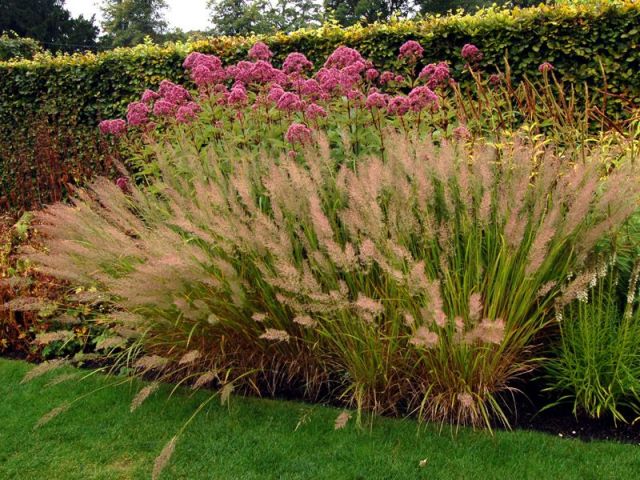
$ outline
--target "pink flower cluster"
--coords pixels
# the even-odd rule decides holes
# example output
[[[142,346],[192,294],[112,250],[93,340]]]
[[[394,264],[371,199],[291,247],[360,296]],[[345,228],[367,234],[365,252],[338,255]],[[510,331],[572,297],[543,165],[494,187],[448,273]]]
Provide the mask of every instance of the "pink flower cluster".
[[[159,98],[161,98],[159,94],[149,89],[148,89],[143,92],[143,93],[141,97],[141,101],[146,104],[152,103],[154,101]]]
[[[472,136],[471,132],[468,129],[465,125],[460,125],[453,130],[453,134],[454,138],[461,140],[467,140],[471,138]]]
[[[283,64],[282,70],[287,74],[297,73],[301,73],[305,70],[309,70],[313,69],[313,65],[307,58],[304,54],[295,52],[288,55]]]
[[[176,121],[180,123],[188,123],[197,118],[197,115],[202,109],[199,104],[192,101],[179,107],[176,113]]]
[[[294,87],[299,89],[300,94],[308,98],[313,101],[316,101],[321,99],[326,100],[330,97],[322,88],[319,82],[315,79],[307,79],[305,80],[298,80],[294,83]]]
[[[119,188],[124,192],[128,192],[128,179],[125,177],[119,177],[115,182],[117,187]]]
[[[126,132],[127,126],[125,121],[121,119],[112,119],[110,120],[105,120],[100,122],[98,126],[101,133],[107,135],[113,135],[117,137],[121,136]]]
[[[404,96],[396,96],[389,101],[387,111],[390,115],[395,116],[403,116],[409,112],[411,106],[408,98]]]
[[[179,123],[188,123],[196,119],[205,105],[231,107],[229,119],[242,119],[246,113],[245,108],[250,107],[254,111],[283,111],[292,121],[298,114],[306,123],[327,117],[327,105],[335,101],[348,100],[351,108],[365,108],[393,116],[402,116],[412,112],[433,111],[439,108],[439,96],[434,92],[452,82],[450,67],[446,62],[432,63],[423,67],[417,79],[423,84],[416,86],[400,75],[391,71],[380,72],[355,49],[344,46],[338,47],[314,75],[313,65],[303,53],[294,52],[287,56],[280,69],[269,63],[273,55],[266,44],[258,41],[247,53],[251,61],[241,61],[225,68],[218,56],[192,52],[185,59],[183,65],[198,89],[199,97],[195,102],[187,89],[168,80],[161,81],[158,91],[145,90],[140,101],[132,102],[127,109],[127,120],[108,120],[100,124],[100,130],[106,134],[122,135],[128,126],[150,129],[156,125],[150,117],[159,117]],[[308,142],[312,135],[307,124],[293,121],[285,136],[286,140],[292,144]],[[413,39],[401,45],[399,59],[415,64],[424,56],[424,48]],[[475,45],[468,44],[462,48],[462,56],[470,63],[479,61],[483,54]],[[404,88],[408,83],[413,87],[408,94],[397,93],[397,89]],[[216,124],[224,125],[219,119]]]
[[[380,76],[379,80],[382,85],[390,83],[394,81],[396,77],[396,73],[389,71],[384,71]]]
[[[427,86],[431,89],[443,86],[446,86],[447,82],[450,77],[450,72],[448,64],[445,62],[441,62],[437,63],[433,63],[428,65],[423,68],[418,77],[421,80],[426,81]]]
[[[148,116],[150,112],[149,107],[145,103],[141,102],[133,102],[128,105],[127,114],[127,121],[129,125],[134,126],[141,126],[147,124],[149,120]]]
[[[366,70],[365,74],[365,78],[367,81],[372,82],[376,80],[380,75],[380,74],[377,69],[373,68],[370,68]]]
[[[305,110],[305,114],[307,118],[312,120],[316,119],[320,117],[327,117],[327,112],[323,107],[318,105],[314,103],[312,103],[307,106]]]
[[[227,96],[227,104],[236,108],[245,106],[248,102],[248,97],[246,89],[241,83],[236,83]]]
[[[323,67],[316,74],[316,78],[322,90],[330,95],[344,95],[351,99],[355,98],[359,96],[355,91],[363,80],[363,74],[367,71],[372,69],[370,62],[365,62],[357,51],[344,47],[339,47],[329,58]],[[336,52],[341,53],[336,56]]]
[[[277,101],[276,105],[279,110],[287,112],[303,111],[305,106],[304,103],[298,95],[294,93],[290,92],[284,92]]]
[[[543,63],[539,65],[538,70],[542,73],[546,73],[551,71],[555,69],[554,68],[552,64],[548,62],[543,62]]]
[[[224,82],[227,77],[227,73],[223,67],[222,62],[217,56],[211,55],[207,55],[197,52],[191,52],[186,58],[182,66],[191,72],[191,78],[198,87],[204,87],[209,85],[213,85]]]
[[[499,87],[502,83],[502,76],[499,74],[491,74],[489,77],[489,84],[494,87]]]
[[[312,138],[312,132],[305,124],[301,123],[292,123],[285,134],[285,138],[289,143],[294,144],[305,144],[310,142]]]
[[[265,60],[259,60],[255,62],[241,61],[237,64],[227,68],[227,75],[236,81],[248,85],[252,83],[261,84],[266,84],[272,82],[280,82],[284,83],[288,77],[280,70],[272,66],[272,64]]]
[[[170,102],[162,99],[155,102],[153,109],[153,114],[157,116],[169,116],[173,115],[175,110],[176,110],[176,106]]]
[[[146,104],[153,104],[152,111],[153,115],[160,117],[171,117],[175,116],[178,121],[183,122],[188,118],[195,118],[194,114],[190,116],[188,112],[195,111],[196,107],[201,108],[195,102],[191,101],[191,94],[183,87],[167,80],[163,80],[157,93],[147,89],[142,96],[142,102],[134,102],[129,105],[129,113],[135,112],[139,115],[132,123],[132,119],[128,114],[128,120],[130,125],[146,125],[150,119],[142,117],[143,109],[135,104],[137,103],[143,105],[147,108],[147,116],[150,112]],[[190,54],[184,62],[188,64],[197,67],[211,62],[210,56],[198,54]]]
[[[388,96],[384,94],[377,92],[373,92],[367,97],[365,105],[367,109],[375,109],[373,108],[383,109],[387,107],[388,101]]]
[[[405,60],[412,63],[416,63],[422,57],[424,53],[424,49],[418,42],[413,40],[409,40],[403,44],[400,48],[398,58],[401,60]]]
[[[265,43],[261,42],[256,42],[251,48],[248,53],[248,57],[251,59],[256,60],[268,61],[272,58],[273,54]]]
[[[280,98],[285,92],[285,90],[278,84],[272,84],[267,95],[267,100],[273,103],[277,103]]]
[[[408,96],[411,110],[415,112],[419,112],[427,108],[436,109],[438,108],[438,97],[428,86],[418,86],[411,91]]]
[[[363,57],[357,50],[344,46],[340,46],[328,57],[324,65],[325,68],[333,68],[342,69],[358,63],[365,65],[366,63]]]
[[[172,82],[168,80],[163,80],[160,84],[158,92],[160,97],[165,100],[177,106],[191,100],[191,96],[188,90],[183,87]]]
[[[465,44],[462,48],[461,52],[461,56],[468,62],[473,64],[479,62],[483,58],[483,54],[478,47],[472,44]]]

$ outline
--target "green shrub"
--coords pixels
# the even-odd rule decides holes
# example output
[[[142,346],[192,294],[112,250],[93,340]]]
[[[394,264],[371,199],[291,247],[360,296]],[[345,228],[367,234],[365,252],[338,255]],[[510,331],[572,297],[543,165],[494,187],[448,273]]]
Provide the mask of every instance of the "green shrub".
[[[568,308],[560,323],[560,341],[545,364],[547,390],[560,397],[553,405],[564,402],[572,403],[574,415],[584,414],[594,418],[610,416],[616,421],[636,420],[640,414],[640,315],[637,299],[637,284],[640,264],[636,264],[629,283],[627,296],[621,303],[616,294],[616,284],[619,279],[619,272],[615,269],[604,278],[599,275],[593,277],[594,288],[581,292],[581,300]],[[605,276],[608,265],[603,266]],[[628,418],[631,413],[637,418]]]
[[[464,75],[465,63],[458,52],[465,43],[475,43],[484,51],[484,70],[490,72],[503,65],[505,54],[509,59],[512,76],[516,81],[526,74],[535,76],[540,62],[550,61],[564,80],[577,85],[587,84],[599,109],[611,112],[622,111],[626,101],[640,103],[640,80],[636,73],[640,68],[640,57],[632,42],[640,26],[640,9],[637,3],[630,1],[589,5],[542,6],[530,9],[486,10],[472,16],[462,15],[432,18],[418,22],[400,22],[343,28],[329,24],[318,30],[302,30],[288,35],[278,34],[263,39],[275,53],[275,64],[281,62],[287,54],[296,51],[303,52],[318,66],[337,45],[346,44],[358,49],[381,69],[396,69],[398,47],[408,39],[417,39],[426,49],[424,63],[444,60],[452,62],[454,77],[461,79],[464,90],[472,80]],[[43,112],[56,113],[61,129],[73,123],[78,134],[77,143],[82,143],[95,132],[94,127],[102,119],[122,116],[128,103],[147,87],[156,88],[162,79],[186,80],[180,64],[189,50],[217,54],[227,65],[244,58],[248,49],[257,39],[219,37],[192,43],[163,46],[144,45],[129,49],[117,49],[106,53],[54,57],[41,55],[34,62],[22,61],[0,64],[0,135],[9,145],[0,146],[0,186],[3,192],[19,190],[13,179],[19,164],[31,160],[15,158],[13,151],[29,131],[31,121]],[[600,100],[602,90],[611,94],[605,107]]]

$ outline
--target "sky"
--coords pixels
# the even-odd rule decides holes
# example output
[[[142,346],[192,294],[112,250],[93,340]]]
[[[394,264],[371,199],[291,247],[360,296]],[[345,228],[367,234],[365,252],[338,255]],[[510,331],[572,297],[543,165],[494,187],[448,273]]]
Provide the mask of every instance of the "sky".
[[[211,24],[209,21],[209,13],[206,8],[207,0],[167,0],[168,8],[165,15],[170,28],[180,28],[185,31],[211,29]],[[88,18],[95,14],[98,24],[100,24],[100,8],[101,0],[66,0],[65,5],[66,9],[70,11],[75,18],[81,14]]]

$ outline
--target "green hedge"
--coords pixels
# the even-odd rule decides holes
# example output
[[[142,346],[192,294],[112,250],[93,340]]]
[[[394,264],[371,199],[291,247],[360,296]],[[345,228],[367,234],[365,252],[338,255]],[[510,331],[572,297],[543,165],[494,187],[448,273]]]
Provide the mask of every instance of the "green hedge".
[[[453,63],[454,73],[462,70],[464,63],[460,56],[460,49],[466,43],[474,43],[484,51],[486,67],[502,66],[506,55],[516,78],[525,74],[537,75],[537,66],[544,61],[551,61],[559,75],[571,82],[588,83],[593,90],[605,88],[600,63],[607,75],[607,91],[628,97],[640,105],[640,3],[636,0],[567,6],[541,6],[528,9],[488,9],[475,14],[432,18],[417,22],[408,21],[344,28],[329,24],[317,30],[302,30],[288,35],[280,34],[262,38],[274,52],[276,64],[292,51],[302,51],[318,66],[337,45],[344,44],[357,48],[380,68],[391,68],[395,65],[398,49],[407,39],[417,39],[425,48],[425,63],[446,60]],[[24,160],[13,153],[33,141],[30,128],[35,119],[43,119],[52,124],[74,125],[76,130],[94,129],[100,119],[122,116],[128,103],[137,97],[143,89],[156,87],[163,78],[187,81],[181,66],[182,60],[190,50],[218,54],[226,64],[243,59],[256,38],[218,37],[186,44],[143,45],[130,49],[118,49],[98,54],[55,56],[39,55],[32,61],[0,62],[0,201],[17,207],[12,191],[20,187],[12,178]],[[96,160],[93,155],[87,162]]]

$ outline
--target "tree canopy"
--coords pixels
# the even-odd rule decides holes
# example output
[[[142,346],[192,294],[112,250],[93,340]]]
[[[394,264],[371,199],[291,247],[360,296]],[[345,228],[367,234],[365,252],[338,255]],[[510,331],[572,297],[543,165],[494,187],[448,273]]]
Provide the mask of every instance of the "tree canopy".
[[[342,25],[348,26],[358,22],[370,23],[379,20],[387,20],[395,13],[405,15],[412,10],[411,2],[406,0],[325,0],[324,7],[331,12],[337,21]]]
[[[32,38],[40,42],[48,49],[56,51],[71,51],[95,48],[98,34],[98,28],[95,24],[95,17],[87,19],[82,16],[72,19],[70,12],[66,9],[64,0],[1,0],[0,5],[0,33],[15,32],[18,36]]]
[[[162,41],[167,28],[167,23],[164,16],[164,11],[167,6],[166,0],[103,0],[102,9],[104,18],[102,25],[105,35],[103,42],[111,47],[130,46],[141,43],[147,35],[155,41]]]
[[[289,32],[305,27],[320,25],[322,18],[322,5],[314,0],[209,0],[208,4],[211,11],[211,19],[214,29],[214,33],[224,35],[244,35],[252,33],[271,33],[277,31]]]

